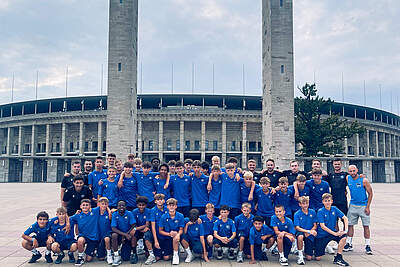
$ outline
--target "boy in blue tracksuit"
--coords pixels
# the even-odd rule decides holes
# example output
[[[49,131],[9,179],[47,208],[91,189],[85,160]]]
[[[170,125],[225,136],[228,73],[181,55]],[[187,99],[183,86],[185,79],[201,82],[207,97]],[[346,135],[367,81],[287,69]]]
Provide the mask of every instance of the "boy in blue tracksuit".
[[[157,174],[158,176],[160,172],[151,172],[152,166],[151,162],[145,161],[142,165],[142,172],[134,172],[134,176],[136,177],[138,191],[138,195],[147,197],[149,201],[148,207],[151,208],[154,206],[154,194],[156,191],[153,180]]]
[[[203,225],[199,220],[199,211],[196,209],[191,209],[189,213],[189,217],[185,219],[185,224],[183,238],[181,243],[187,253],[187,256],[185,260],[186,263],[190,263],[195,257],[194,257],[193,253],[200,254],[204,260],[204,261],[209,262],[208,258],[206,245],[204,235],[205,237]]]
[[[229,213],[229,217],[233,220],[236,216],[240,214],[241,205],[240,196],[240,182],[243,180],[238,173],[235,173],[235,167],[233,163],[229,163],[225,165],[226,173],[222,173],[222,181],[221,194],[220,205],[228,205],[231,209]]]
[[[220,218],[214,224],[214,238],[213,242],[217,250],[217,259],[221,260],[223,258],[222,247],[228,247],[229,249],[228,257],[230,260],[234,259],[234,249],[237,247],[236,230],[235,224],[232,219],[229,218],[230,207],[226,205],[222,205],[220,208]]]
[[[250,229],[252,227],[254,214],[253,216],[251,213],[251,204],[247,203],[243,203],[242,206],[242,214],[235,217],[235,220],[234,220],[236,228],[238,234],[237,235],[239,242],[239,250],[237,256],[237,262],[243,262],[243,251],[245,255],[250,255],[250,246],[248,240]]]
[[[104,166],[104,162],[102,157],[98,156],[95,161],[95,170],[91,172],[88,176],[88,180],[89,188],[92,190],[93,194],[93,201],[97,203],[99,186],[99,181],[106,179],[107,179],[107,173],[105,169],[103,168]]]
[[[290,201],[290,207],[292,211],[292,214],[295,214],[300,208],[298,200],[299,197],[304,196],[310,196],[310,188],[305,186],[306,184],[306,176],[300,174],[297,176],[297,180],[295,182],[297,185],[297,195],[293,184],[288,187],[288,190],[290,190],[293,192],[293,196]]]
[[[164,164],[161,164],[159,168],[159,172],[160,174],[156,176],[153,180],[154,185],[156,194],[162,194],[164,195],[166,200],[170,198],[171,194],[169,184],[170,179],[169,174],[169,167],[167,164],[163,163]]]
[[[260,216],[255,216],[253,219],[253,225],[250,230],[249,235],[250,252],[251,260],[250,264],[255,264],[257,259],[259,261],[264,260],[268,260],[266,253],[262,251],[262,244],[266,244],[267,249],[271,248],[275,241],[274,232],[271,228],[264,224],[264,219]]]
[[[256,211],[253,209],[255,208],[254,193],[260,186],[254,183],[254,176],[252,172],[246,170],[243,174],[243,180],[241,180],[240,187],[240,200],[242,204],[247,202],[251,204],[251,207],[252,211]]]
[[[315,241],[315,237],[317,236],[316,228],[317,230],[317,216],[315,211],[309,208],[309,196],[303,196],[299,198],[299,206],[302,208],[294,214],[294,224],[296,231],[297,244],[298,252],[298,259],[297,263],[300,265],[305,265],[303,254],[303,241],[304,243],[304,249],[305,255],[307,260],[311,260],[313,255]]]

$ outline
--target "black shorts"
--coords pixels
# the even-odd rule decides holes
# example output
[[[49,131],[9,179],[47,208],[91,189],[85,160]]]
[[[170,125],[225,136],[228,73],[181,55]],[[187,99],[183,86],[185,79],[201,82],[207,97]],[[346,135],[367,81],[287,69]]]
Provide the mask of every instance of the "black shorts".
[[[172,256],[173,252],[173,243],[172,245],[173,240],[172,237],[163,236],[160,240],[159,238],[159,242],[161,250],[161,254],[164,256]]]
[[[137,241],[144,238],[144,232],[136,231],[134,235]]]
[[[315,256],[318,257],[323,256],[325,253],[325,249],[327,245],[330,241],[334,241],[338,243],[339,243],[341,239],[346,238],[347,235],[338,236],[328,235],[328,236],[320,238],[316,238],[315,241]]]
[[[100,243],[96,240],[91,240],[87,238],[85,238],[86,247],[85,252],[86,255],[93,257],[95,256],[95,251],[97,248],[99,244]]]
[[[203,252],[203,248],[201,243],[200,240],[196,240],[191,238],[189,235],[185,234],[182,239],[188,242],[190,247],[194,253],[198,254],[202,254]],[[206,245],[207,247],[207,244]],[[207,251],[207,248],[206,249]]]
[[[62,251],[66,250],[70,250],[70,249],[72,245],[73,244],[77,242],[76,240],[72,239],[68,240],[63,240],[62,242],[58,242],[60,246],[60,250]]]
[[[259,261],[268,260],[267,254],[263,253],[262,248],[262,244],[254,244],[254,256],[255,260]]]
[[[234,239],[227,244],[224,243],[219,240],[220,239],[214,238],[213,243],[215,245],[219,245],[220,247],[237,248],[238,244],[238,243],[237,239]]]
[[[41,239],[39,239],[35,237],[35,239],[36,239],[38,243],[38,247],[46,247],[47,246],[46,241],[47,243],[47,240]]]
[[[315,236],[309,235],[311,236],[306,237],[303,232],[296,232],[296,238],[301,235],[303,236],[304,247],[304,251],[305,255],[309,256],[313,256],[314,255],[315,245]]]

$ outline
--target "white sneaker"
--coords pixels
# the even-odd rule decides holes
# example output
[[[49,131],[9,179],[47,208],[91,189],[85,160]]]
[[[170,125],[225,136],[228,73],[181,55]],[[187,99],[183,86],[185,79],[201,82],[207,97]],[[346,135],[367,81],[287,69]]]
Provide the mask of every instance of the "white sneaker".
[[[174,254],[173,256],[172,263],[174,265],[179,265],[179,255]]]
[[[297,264],[300,265],[305,265],[305,262],[303,257],[298,257]]]
[[[283,266],[288,266],[288,260],[284,257],[280,257],[279,259],[279,263]]]
[[[113,264],[113,259],[112,255],[107,255],[107,259],[106,259],[108,264],[110,265]]]
[[[241,250],[239,253],[238,251],[237,258],[237,262],[239,263],[243,263],[243,253]]]
[[[179,251],[180,253],[184,253],[185,251],[185,250],[181,244],[179,246]]]
[[[149,255],[149,256],[145,262],[145,265],[150,265],[156,262],[156,259],[154,255]]]
[[[140,255],[145,254],[144,245],[143,239],[140,239],[137,244],[137,255]]]
[[[335,252],[333,248],[329,245],[327,245],[325,250],[327,253],[332,255],[336,253]]]
[[[338,249],[338,245],[339,244],[335,243],[331,246],[334,250],[337,250]]]
[[[191,252],[190,254],[188,254],[185,260],[185,263],[189,263],[193,261],[195,257],[194,256]]]
[[[121,256],[117,255],[119,256],[114,256],[114,258],[112,264],[113,266],[117,266],[121,264]]]

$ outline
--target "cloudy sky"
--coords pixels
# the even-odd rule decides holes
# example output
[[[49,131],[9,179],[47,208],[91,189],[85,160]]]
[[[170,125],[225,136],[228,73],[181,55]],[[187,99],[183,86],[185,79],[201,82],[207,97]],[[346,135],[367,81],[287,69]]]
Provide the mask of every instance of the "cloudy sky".
[[[195,70],[195,93],[212,93],[212,66],[215,66],[215,92],[222,94],[243,94],[243,64],[245,72],[244,88],[247,95],[261,95],[261,0],[141,0],[139,6],[139,68],[138,93],[171,93],[171,66],[174,65],[174,93],[192,93],[192,63]],[[364,80],[366,85],[366,102],[367,106],[380,107],[398,114],[400,91],[400,35],[399,30],[400,0],[356,0],[348,1],[326,0],[296,0],[294,4],[295,85],[300,86],[315,79],[321,95],[342,101],[342,72],[345,102],[364,104]],[[103,94],[107,88],[106,70],[107,60],[108,0],[0,0],[0,104],[10,102],[12,78],[14,72],[14,101],[35,99],[35,82],[37,70],[39,74],[38,99],[65,96],[65,73],[68,65],[68,96],[100,94],[102,81],[101,70],[104,64]],[[380,102],[380,86],[382,98]]]

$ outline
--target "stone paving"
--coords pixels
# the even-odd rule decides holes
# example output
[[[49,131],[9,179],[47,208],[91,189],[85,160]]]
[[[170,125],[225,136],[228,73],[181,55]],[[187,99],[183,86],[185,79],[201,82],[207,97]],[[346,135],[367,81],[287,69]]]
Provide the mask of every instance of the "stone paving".
[[[42,210],[48,211],[50,216],[54,216],[56,208],[60,205],[59,194],[60,185],[53,183],[44,184],[34,183],[0,183],[0,213],[4,219],[0,224],[0,266],[47,266],[55,264],[46,264],[43,258],[33,265],[26,263],[32,254],[21,248],[21,234],[27,227],[35,221],[36,213]],[[371,242],[374,255],[370,256],[364,254],[364,242],[362,236],[362,230],[360,226],[356,227],[355,238],[353,242],[354,252],[344,253],[344,258],[353,266],[386,266],[400,266],[400,208],[400,184],[373,184],[375,196],[371,210],[372,220],[372,235]],[[196,267],[203,265],[213,266],[217,264],[222,266],[249,266],[248,261],[242,264],[227,260],[219,261],[214,259],[208,264],[197,259],[189,265]],[[306,266],[332,266],[333,255],[326,255],[321,262],[307,262]],[[280,266],[277,257],[270,256],[270,261],[256,264],[264,266]],[[105,262],[96,261],[91,263],[86,263],[85,266],[106,266]],[[296,257],[291,255],[289,261],[291,266],[296,266]],[[169,266],[170,262],[160,262],[153,264],[156,266]],[[181,255],[181,266],[184,265],[184,255]],[[64,261],[61,266],[72,265]],[[144,264],[144,260],[141,258],[140,264]]]

